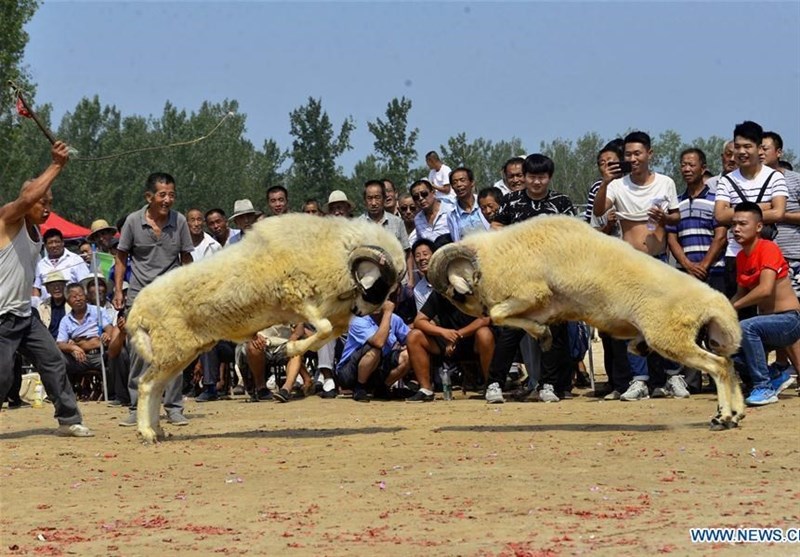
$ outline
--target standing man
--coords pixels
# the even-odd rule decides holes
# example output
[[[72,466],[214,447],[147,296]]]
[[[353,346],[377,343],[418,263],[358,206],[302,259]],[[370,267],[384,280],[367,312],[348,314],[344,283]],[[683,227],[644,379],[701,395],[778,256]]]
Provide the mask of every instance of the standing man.
[[[279,216],[289,212],[288,197],[288,191],[283,185],[275,185],[267,189],[267,200],[271,216]]]
[[[762,210],[764,224],[773,224],[781,221],[785,212],[787,193],[786,183],[782,174],[762,164],[760,157],[763,134],[763,128],[755,122],[745,121],[734,128],[734,147],[738,168],[722,177],[717,184],[715,204],[715,218],[721,225],[731,225],[735,206],[745,201],[752,201],[758,203]],[[737,291],[736,272],[736,256],[742,248],[729,230],[726,257],[726,295],[731,296]]]
[[[228,228],[228,219],[224,211],[220,208],[214,208],[206,211],[205,216],[206,225],[214,238],[222,247],[226,246],[229,242],[233,243],[240,234],[240,230]]]
[[[382,178],[381,181],[383,182],[385,189],[385,196],[384,207],[387,213],[394,215],[399,217],[397,192],[394,183],[388,178]]]
[[[449,177],[451,169],[442,162],[438,154],[434,151],[429,151],[425,157],[426,164],[430,170],[428,180],[436,191],[436,197],[440,199],[447,200],[454,204],[455,201],[455,195],[452,191],[449,181]]]
[[[75,395],[67,378],[65,363],[53,337],[39,319],[33,315],[31,303],[31,285],[34,280],[36,261],[41,250],[42,242],[38,226],[45,222],[49,215],[52,199],[51,185],[68,161],[68,146],[58,140],[51,149],[52,162],[39,177],[25,183],[17,199],[0,207],[0,308],[0,401],[4,400],[14,379],[13,365],[15,352],[19,350],[31,359],[39,371],[44,388],[55,409],[55,417],[59,423],[57,434],[66,436],[87,437],[94,435],[82,422]]]
[[[46,299],[47,295],[42,288],[42,282],[49,273],[60,270],[68,282],[80,282],[89,275],[89,270],[81,256],[66,250],[63,235],[58,229],[53,228],[46,231],[43,236],[47,257],[40,259],[36,266],[36,275],[33,285],[33,296]]]
[[[193,261],[197,261],[203,258],[207,257],[220,250],[222,247],[214,238],[203,230],[204,216],[202,212],[198,209],[190,209],[186,214],[186,218],[193,246],[192,255]]]
[[[620,177],[619,163],[610,162],[606,165],[610,173],[602,179],[594,200],[593,212],[596,217],[601,217],[611,209],[615,211],[622,233],[622,239],[636,249],[663,261],[667,261],[667,234],[665,226],[678,224],[680,218],[675,182],[667,176],[652,171],[649,166],[653,154],[650,137],[646,133],[637,131],[629,134],[623,139],[624,160],[631,163],[631,174]],[[623,402],[648,399],[650,394],[647,384],[650,378],[647,358],[628,353],[633,376],[630,386],[620,397]],[[654,389],[654,396],[665,396],[669,394],[682,399],[689,396],[683,377],[678,375],[679,368],[671,364],[670,370],[665,370],[669,376],[664,386]],[[649,362],[660,367],[664,360],[654,355]]]
[[[503,178],[492,185],[499,189],[503,195],[516,191],[519,191],[525,188],[525,184],[523,170],[524,157],[512,157],[505,162],[502,170]]]
[[[476,231],[482,231],[489,230],[490,225],[483,215],[479,205],[474,185],[474,175],[471,169],[464,167],[459,167],[451,172],[449,180],[456,196],[456,202],[454,210],[448,214],[447,220],[449,231],[452,241],[456,242],[465,236]]]
[[[417,239],[425,238],[435,243],[439,237],[449,234],[448,223],[448,213],[452,211],[454,207],[452,203],[441,201],[434,193],[435,189],[428,180],[418,180],[412,184],[410,190],[412,198],[419,210],[414,218]]]
[[[385,210],[386,195],[384,182],[380,180],[370,180],[365,183],[364,190],[366,213],[361,217],[387,229],[397,238],[406,254],[407,283],[413,286],[413,260],[405,227],[401,218]]]
[[[706,157],[702,149],[690,148],[682,152],[680,158],[681,172],[686,184],[686,190],[678,197],[680,219],[677,225],[667,227],[669,247],[678,264],[679,269],[708,284],[713,288],[721,292],[725,292],[723,255],[727,242],[727,228],[714,220],[715,195],[703,181],[703,173],[706,167]]]
[[[145,192],[146,206],[128,216],[122,228],[118,246],[115,267],[115,289],[113,304],[116,309],[130,308],[139,292],[157,278],[180,265],[186,265],[192,262],[192,252],[194,247],[185,217],[172,209],[176,196],[175,178],[166,173],[153,173],[147,178]],[[131,363],[129,388],[131,397],[131,407],[129,416],[118,424],[122,426],[135,426],[137,422],[136,410],[139,378],[146,372],[147,364],[131,342],[129,348]],[[178,374],[167,386],[164,401],[168,421],[175,425],[187,425],[188,421],[183,414],[182,375]],[[123,294],[123,279],[129,256],[131,260],[132,274],[126,298]]]

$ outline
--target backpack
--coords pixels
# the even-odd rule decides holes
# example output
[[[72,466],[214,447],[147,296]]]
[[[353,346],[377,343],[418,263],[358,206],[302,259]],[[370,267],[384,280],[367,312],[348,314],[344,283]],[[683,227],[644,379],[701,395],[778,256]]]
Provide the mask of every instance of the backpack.
[[[778,234],[778,230],[776,224],[763,224],[760,235],[761,239],[774,240]],[[764,194],[771,179],[778,171],[772,171],[762,186],[755,202],[757,204],[761,203]],[[722,176],[728,181],[738,194],[741,200],[749,201],[738,186],[728,175]]]

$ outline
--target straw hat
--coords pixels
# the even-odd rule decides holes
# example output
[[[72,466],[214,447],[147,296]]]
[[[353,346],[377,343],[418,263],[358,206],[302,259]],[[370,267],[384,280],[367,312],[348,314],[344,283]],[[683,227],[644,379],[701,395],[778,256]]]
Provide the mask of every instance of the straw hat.
[[[261,213],[255,209],[252,203],[249,199],[242,199],[240,200],[236,200],[234,204],[234,213],[229,217],[229,221],[231,221],[237,217],[248,214],[253,214],[260,215]]]
[[[67,280],[64,276],[60,271],[50,271],[45,277],[42,283],[44,286],[50,283],[59,282],[67,282]]]
[[[330,193],[325,209],[326,212],[330,212],[329,208],[331,203],[343,202],[347,203],[351,211],[354,209],[354,204],[349,200],[344,192],[340,190],[335,190]]]
[[[117,229],[109,224],[105,219],[97,219],[92,222],[90,228],[91,231],[87,238],[90,242],[95,234],[101,231],[108,230],[116,233]]]

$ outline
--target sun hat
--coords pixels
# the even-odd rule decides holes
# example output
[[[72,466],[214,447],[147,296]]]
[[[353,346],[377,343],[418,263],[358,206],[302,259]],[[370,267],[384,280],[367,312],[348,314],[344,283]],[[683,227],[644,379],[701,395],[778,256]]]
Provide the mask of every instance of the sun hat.
[[[335,190],[330,193],[328,200],[325,207],[325,211],[329,213],[329,208],[332,203],[343,202],[347,203],[351,211],[354,209],[354,204],[349,200],[344,192],[340,190]]]

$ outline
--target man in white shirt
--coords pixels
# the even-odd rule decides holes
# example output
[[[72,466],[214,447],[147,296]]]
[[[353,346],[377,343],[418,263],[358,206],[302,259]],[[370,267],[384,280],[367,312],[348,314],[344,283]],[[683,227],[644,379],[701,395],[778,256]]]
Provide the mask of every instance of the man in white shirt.
[[[608,162],[609,174],[603,178],[594,199],[593,214],[598,218],[614,208],[622,232],[622,239],[636,249],[667,262],[667,236],[665,225],[676,226],[680,220],[679,206],[675,183],[671,178],[652,171],[649,166],[652,155],[651,140],[648,134],[637,131],[627,135],[624,140],[624,159],[631,164],[630,174],[615,178],[623,173],[620,169],[620,163]],[[620,396],[620,400],[629,401],[648,399],[650,395],[647,384],[650,378],[647,358],[629,353],[628,358],[634,376],[628,389]],[[668,377],[664,386],[653,389],[653,397],[672,395],[681,399],[689,396],[684,378],[678,374],[679,367],[654,355],[650,363],[662,365]]]
[[[185,213],[191,237],[194,248],[191,254],[193,261],[198,261],[213,254],[223,248],[214,238],[203,230],[203,225],[205,221],[203,213],[198,209],[191,209]]]
[[[762,164],[760,156],[763,137],[763,128],[753,121],[745,121],[734,128],[734,148],[738,168],[722,177],[717,184],[714,215],[719,224],[729,226],[732,221],[735,206],[744,201],[752,201],[758,203],[762,210],[764,224],[773,224],[781,221],[784,216],[788,194],[785,180],[782,174]],[[726,295],[733,296],[737,290],[735,266],[736,256],[742,248],[729,229],[726,253]]]
[[[44,300],[49,296],[42,287],[44,278],[51,272],[60,271],[68,283],[79,282],[89,275],[89,270],[85,262],[80,256],[65,249],[63,234],[57,229],[52,228],[43,233],[43,240],[45,244],[46,257],[39,260],[36,267],[36,273],[33,288],[34,305],[38,305],[39,300]]]
[[[430,171],[428,176],[428,180],[434,188],[436,192],[436,197],[442,199],[448,199],[455,204],[455,195],[452,190],[449,182],[450,168],[442,162],[438,154],[434,151],[431,151],[426,154],[425,160]]]

